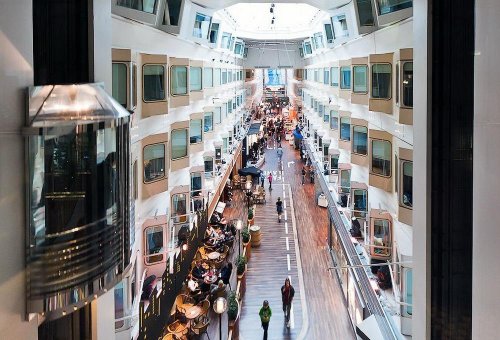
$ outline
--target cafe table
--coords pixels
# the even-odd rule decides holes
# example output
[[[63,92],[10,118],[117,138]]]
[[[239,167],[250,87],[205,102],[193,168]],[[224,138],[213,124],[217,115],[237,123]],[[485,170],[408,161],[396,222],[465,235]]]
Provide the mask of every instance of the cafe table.
[[[218,259],[221,255],[220,253],[215,251],[216,252],[212,252],[208,254],[207,253],[207,257],[211,260],[215,260]]]

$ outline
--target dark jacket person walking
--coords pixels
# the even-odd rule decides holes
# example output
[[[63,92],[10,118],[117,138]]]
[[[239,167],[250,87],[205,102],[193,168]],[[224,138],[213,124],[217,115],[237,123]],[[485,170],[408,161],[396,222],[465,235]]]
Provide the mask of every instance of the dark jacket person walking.
[[[281,288],[282,299],[283,307],[283,311],[285,315],[285,323],[286,321],[289,328],[290,324],[290,313],[293,299],[295,292],[293,287],[290,282],[289,278],[286,278],[285,283]]]

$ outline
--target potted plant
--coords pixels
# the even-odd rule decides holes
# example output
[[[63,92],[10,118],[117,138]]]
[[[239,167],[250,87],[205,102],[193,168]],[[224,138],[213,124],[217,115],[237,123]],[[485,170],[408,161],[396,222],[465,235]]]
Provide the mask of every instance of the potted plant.
[[[242,241],[244,245],[245,245],[250,242],[250,233],[248,227],[247,227],[241,231]]]
[[[247,262],[246,258],[243,256],[239,256],[236,261],[236,265],[238,278],[242,277],[244,274],[246,270],[246,266]]]
[[[239,311],[239,305],[238,300],[236,296],[236,292],[232,291],[230,292],[228,299],[228,312],[227,310],[229,321],[234,321],[237,319]]]
[[[254,221],[254,213],[253,208],[250,208],[248,211],[248,223],[249,225],[253,225]]]

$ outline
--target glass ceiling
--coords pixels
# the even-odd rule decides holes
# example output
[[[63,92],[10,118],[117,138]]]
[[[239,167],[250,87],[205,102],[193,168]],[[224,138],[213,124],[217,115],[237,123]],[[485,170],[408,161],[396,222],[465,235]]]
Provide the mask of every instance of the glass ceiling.
[[[279,38],[284,38],[291,39],[309,36],[311,31],[316,24],[321,20],[328,17],[327,13],[307,4],[289,3],[280,3],[274,4],[273,13],[270,12],[271,7],[271,3],[240,3],[223,9],[236,23],[236,28],[238,36],[252,38],[265,38],[271,35],[274,39]],[[272,22],[274,16],[274,24]]]

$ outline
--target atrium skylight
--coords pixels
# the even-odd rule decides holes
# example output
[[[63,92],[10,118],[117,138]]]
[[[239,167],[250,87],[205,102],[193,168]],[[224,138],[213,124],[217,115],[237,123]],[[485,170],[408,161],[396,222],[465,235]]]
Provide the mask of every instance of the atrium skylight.
[[[278,3],[274,4],[268,3],[239,3],[218,12],[222,17],[231,18],[240,37],[263,39],[269,37],[283,39],[291,39],[309,36],[312,28],[318,22],[328,16],[327,13],[307,4],[299,3]]]

